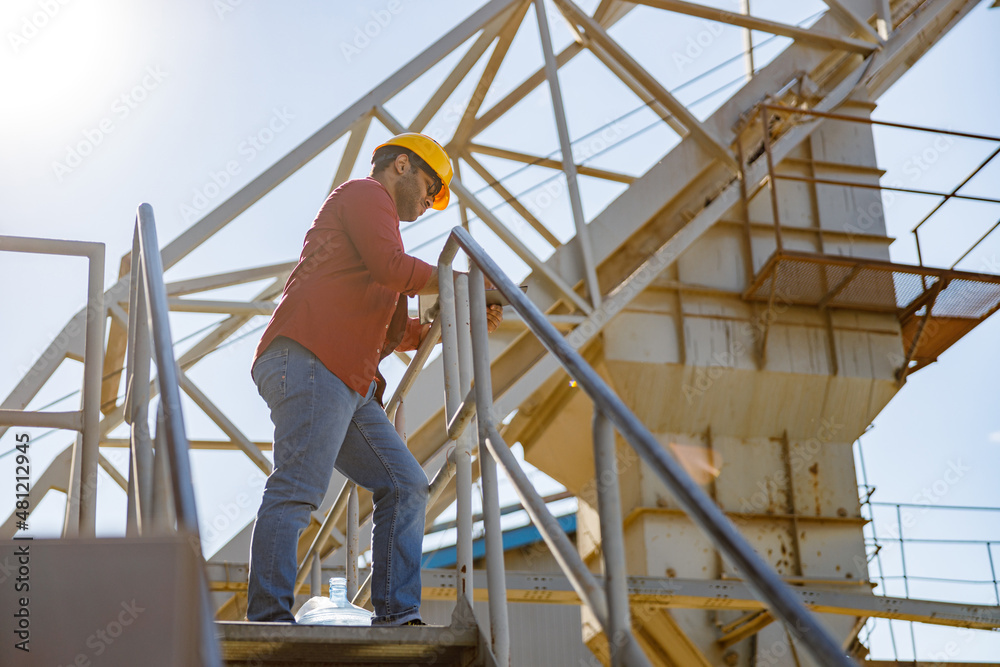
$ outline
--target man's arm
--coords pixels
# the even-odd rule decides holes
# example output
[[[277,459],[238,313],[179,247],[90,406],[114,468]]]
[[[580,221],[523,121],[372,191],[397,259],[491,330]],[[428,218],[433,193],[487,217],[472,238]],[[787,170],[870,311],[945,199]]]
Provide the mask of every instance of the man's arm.
[[[438,270],[437,266],[433,266],[433,268],[430,277],[424,287],[417,291],[417,294],[423,295],[432,294],[438,294],[439,290],[438,283]]]

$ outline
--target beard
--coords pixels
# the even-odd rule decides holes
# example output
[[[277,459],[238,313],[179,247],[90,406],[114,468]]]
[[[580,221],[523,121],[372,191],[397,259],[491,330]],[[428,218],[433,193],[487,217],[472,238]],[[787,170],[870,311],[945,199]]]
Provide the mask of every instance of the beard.
[[[416,220],[423,212],[421,201],[424,195],[419,177],[415,168],[411,165],[408,171],[397,181],[395,189],[395,201],[400,220],[408,222]]]

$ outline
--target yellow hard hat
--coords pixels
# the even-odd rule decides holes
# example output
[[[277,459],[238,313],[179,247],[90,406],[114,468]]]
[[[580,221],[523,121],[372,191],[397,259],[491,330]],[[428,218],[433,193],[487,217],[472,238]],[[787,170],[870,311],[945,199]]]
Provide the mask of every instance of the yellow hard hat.
[[[442,210],[446,208],[450,199],[450,190],[449,186],[453,176],[453,168],[447,153],[439,143],[429,136],[419,133],[402,133],[377,147],[376,151],[385,146],[398,146],[408,149],[425,161],[441,180],[443,186],[436,196],[431,207],[436,210]]]

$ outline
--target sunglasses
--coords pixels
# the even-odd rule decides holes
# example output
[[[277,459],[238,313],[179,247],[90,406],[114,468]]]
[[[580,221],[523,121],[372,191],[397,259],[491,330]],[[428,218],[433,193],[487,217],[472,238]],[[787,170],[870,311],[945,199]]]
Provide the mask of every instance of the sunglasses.
[[[426,174],[432,179],[432,183],[427,192],[428,196],[433,199],[440,193],[443,187],[443,182],[433,169],[421,158],[414,154],[411,158],[411,162],[418,168]]]

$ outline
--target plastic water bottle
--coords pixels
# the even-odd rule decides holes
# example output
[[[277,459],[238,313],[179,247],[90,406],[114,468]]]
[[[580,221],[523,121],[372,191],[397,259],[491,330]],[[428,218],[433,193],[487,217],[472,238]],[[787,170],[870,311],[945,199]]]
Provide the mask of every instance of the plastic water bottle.
[[[330,597],[314,596],[304,604],[295,616],[296,623],[306,625],[368,626],[370,626],[372,613],[349,602],[346,595],[346,582],[344,578],[335,577],[330,579],[329,583]]]

